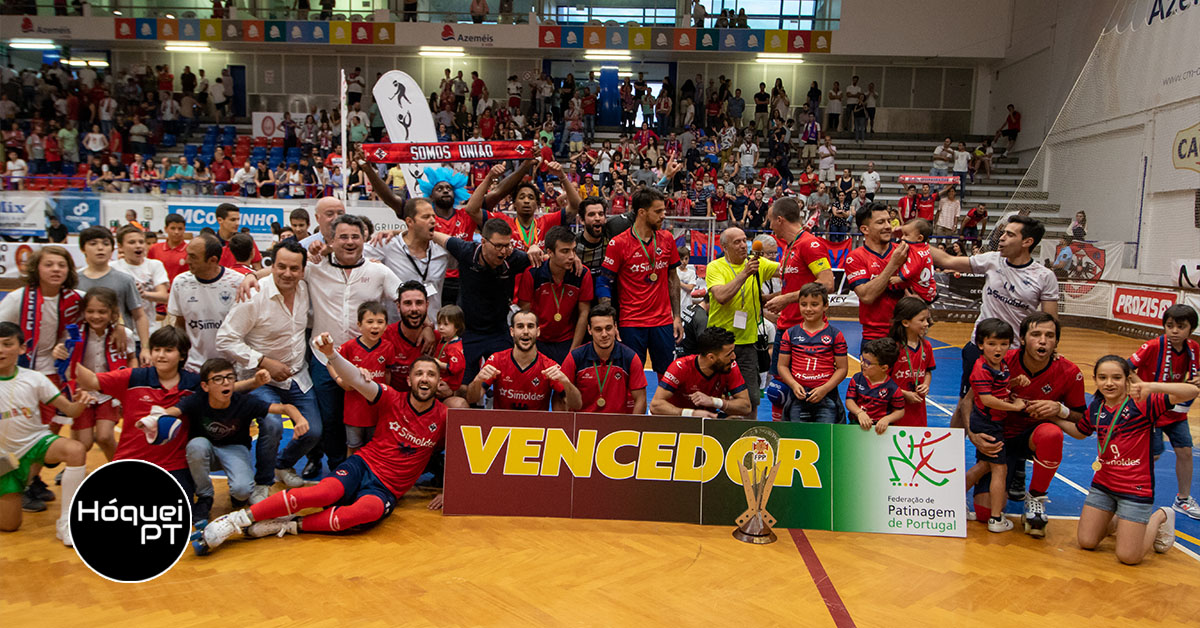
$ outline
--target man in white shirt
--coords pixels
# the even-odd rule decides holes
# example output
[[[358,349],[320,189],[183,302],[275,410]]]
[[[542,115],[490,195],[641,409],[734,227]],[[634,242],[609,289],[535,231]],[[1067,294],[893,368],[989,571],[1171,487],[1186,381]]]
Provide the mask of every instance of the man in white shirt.
[[[106,94],[105,98],[99,103],[99,117],[102,131],[108,137],[111,133],[114,116],[118,106],[117,101],[113,98],[111,94]]]
[[[819,180],[832,185],[837,175],[836,170],[836,161],[837,149],[832,143],[830,135],[826,134],[824,137],[824,143],[818,148],[817,152],[819,160]]]
[[[863,96],[863,89],[858,85],[859,76],[852,76],[852,83],[843,90],[842,101],[846,112],[851,112]],[[848,114],[840,120],[843,129],[849,129],[853,125],[852,116]]]
[[[272,381],[249,393],[268,403],[288,403],[294,405],[309,422],[309,430],[301,436],[294,435],[282,452],[278,450],[283,431],[283,417],[272,414],[260,420],[256,451],[255,500],[279,479],[292,489],[304,485],[303,480],[292,467],[320,441],[323,427],[315,393],[305,357],[308,314],[310,303],[308,286],[304,280],[307,252],[295,242],[286,241],[277,246],[270,276],[261,282],[259,291],[247,300],[233,305],[216,336],[217,349],[235,364],[241,377],[263,368],[271,374]]]
[[[747,183],[753,181],[755,174],[755,168],[758,160],[759,152],[759,148],[756,142],[752,141],[747,141],[743,138],[738,150],[740,170],[738,176],[741,180]]]
[[[243,279],[240,274],[222,267],[219,262],[223,249],[219,240],[210,234],[201,234],[191,239],[185,247],[189,271],[179,274],[172,283],[166,313],[174,318],[174,325],[186,334],[191,344],[185,369],[198,372],[206,359],[224,356],[217,350],[217,334],[226,316],[234,304],[238,287]]]
[[[944,139],[943,143],[934,149],[932,155],[933,164],[930,170],[930,175],[935,176],[946,176],[950,174],[950,165],[954,158],[954,154],[951,145],[952,139],[948,137]]]
[[[960,141],[953,153],[953,174],[959,178],[959,198],[965,198],[965,185],[969,172],[969,165],[972,154],[966,148],[965,143]]]
[[[252,165],[250,161],[246,161],[243,166],[234,173],[232,180],[233,183],[239,185],[242,197],[250,197],[256,195],[256,170]]]
[[[157,328],[156,317],[157,304],[166,304],[168,300],[169,278],[162,261],[146,258],[147,249],[144,232],[136,226],[127,225],[117,231],[117,244],[121,257],[110,264],[112,268],[130,275],[134,278],[139,296],[147,303],[144,307],[151,331]]]
[[[431,241],[437,225],[436,216],[428,198],[409,198],[403,205],[402,217],[408,230],[400,237],[395,237],[369,255],[372,261],[380,261],[395,274],[400,282],[415,281],[421,282],[425,286],[430,319],[435,319],[442,304],[442,290],[450,259],[447,250]],[[393,317],[392,307],[389,307],[389,318]],[[398,317],[398,311],[393,314]]]
[[[880,186],[880,174],[874,168],[875,165],[873,161],[868,163],[867,170],[861,177],[861,183],[866,192],[866,198],[870,200],[874,200],[875,195]]]

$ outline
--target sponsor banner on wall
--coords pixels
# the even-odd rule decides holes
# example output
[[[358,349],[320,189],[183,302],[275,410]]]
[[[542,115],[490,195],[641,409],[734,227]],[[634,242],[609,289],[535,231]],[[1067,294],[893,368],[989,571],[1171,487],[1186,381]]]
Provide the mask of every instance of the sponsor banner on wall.
[[[53,204],[53,211],[61,223],[67,227],[70,233],[77,233],[83,229],[93,226],[102,225],[101,216],[101,203],[98,195],[85,190],[67,190],[57,194],[48,201]]]
[[[283,120],[283,112],[252,112],[252,133],[254,137],[279,138],[285,138],[285,133],[281,124]]]
[[[1149,191],[1156,193],[1178,191],[1193,191],[1200,188],[1200,102],[1187,106],[1155,111],[1153,115],[1153,141],[1151,145],[1149,172]]]
[[[37,250],[46,246],[61,246],[69,252],[77,268],[82,268],[86,266],[86,261],[79,246],[54,245],[38,243],[20,243],[0,242],[0,278],[9,279],[17,279],[21,277],[24,264]]]
[[[541,516],[664,521],[733,526],[748,507],[739,467],[750,464],[762,474],[778,465],[766,510],[778,520],[777,527],[965,537],[965,503],[961,496],[965,459],[962,430],[944,428],[889,428],[881,436],[854,426],[701,419],[697,418],[549,412],[450,410],[447,436],[446,515]]]
[[[47,196],[6,193],[0,200],[0,232],[15,236],[45,236],[47,210],[53,208],[49,205]]]
[[[1071,298],[1083,298],[1094,289],[1098,280],[1117,281],[1123,266],[1126,244],[1122,242],[1110,242],[1100,241],[1092,242],[1076,241],[1066,242],[1055,239],[1046,239],[1041,242],[1041,253],[1037,258],[1055,273],[1061,283],[1070,282],[1062,287],[1064,293]]]
[[[1114,319],[1146,325],[1155,326],[1161,325],[1163,313],[1178,301],[1176,292],[1171,292],[1116,286],[1113,291],[1112,296],[1111,314]]]
[[[240,210],[240,227],[249,227],[251,235],[259,239],[263,237],[270,238],[272,223],[286,224],[285,215],[291,211],[276,207],[267,207],[252,205],[241,205]],[[186,223],[186,230],[190,233],[199,233],[205,226],[217,231],[218,227],[215,210],[221,201],[185,204],[169,204],[167,208],[168,212],[182,215]]]
[[[56,41],[73,40],[105,40],[113,38],[113,22],[112,18],[95,17],[84,19],[77,17],[39,16],[22,16],[10,15],[0,20],[0,38],[8,39],[14,37],[23,38],[51,39]]]

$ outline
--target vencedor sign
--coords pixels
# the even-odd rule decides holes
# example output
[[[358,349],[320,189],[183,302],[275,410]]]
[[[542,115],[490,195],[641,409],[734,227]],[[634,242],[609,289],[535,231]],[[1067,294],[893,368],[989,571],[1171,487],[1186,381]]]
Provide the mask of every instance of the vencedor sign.
[[[855,426],[701,419],[697,418],[555,412],[522,412],[491,410],[450,410],[447,437],[445,512],[452,515],[532,516],[663,521],[732,526],[748,505],[738,466],[779,467],[766,508],[778,520],[777,527],[965,537],[963,430],[943,428],[889,428],[882,436]],[[777,434],[779,439],[759,437],[763,428]]]

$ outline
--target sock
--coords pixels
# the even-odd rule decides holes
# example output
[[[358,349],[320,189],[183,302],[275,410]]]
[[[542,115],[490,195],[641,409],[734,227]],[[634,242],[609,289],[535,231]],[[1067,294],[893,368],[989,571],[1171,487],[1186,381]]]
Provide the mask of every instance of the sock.
[[[87,469],[85,465],[79,466],[69,466],[64,469],[61,486],[61,510],[60,519],[69,519],[71,503],[74,495],[87,474]]]
[[[261,521],[284,516],[293,515],[304,509],[324,507],[334,503],[343,497],[344,489],[341,483],[336,479],[329,476],[314,486],[283,490],[250,507],[250,514],[254,521]]]
[[[1045,495],[1052,479],[1062,459],[1063,437],[1063,432],[1056,424],[1044,423],[1034,429],[1031,438],[1035,451],[1032,477],[1030,483],[1030,493],[1034,495]]]
[[[990,522],[988,523],[994,522],[998,523],[1002,521],[1002,517],[990,517],[988,521]]]
[[[377,496],[367,495],[360,498],[348,506],[336,506],[315,514],[304,517],[300,522],[300,529],[307,532],[341,532],[350,530],[358,526],[374,522],[380,519],[385,513],[384,503]]]

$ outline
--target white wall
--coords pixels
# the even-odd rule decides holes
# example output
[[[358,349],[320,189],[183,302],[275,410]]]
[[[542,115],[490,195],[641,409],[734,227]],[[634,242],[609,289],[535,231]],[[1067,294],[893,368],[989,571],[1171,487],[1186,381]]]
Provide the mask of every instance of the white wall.
[[[833,35],[832,53],[845,55],[868,55],[943,58],[1001,58],[1005,56],[1013,0],[849,0],[842,3],[840,27]]]

